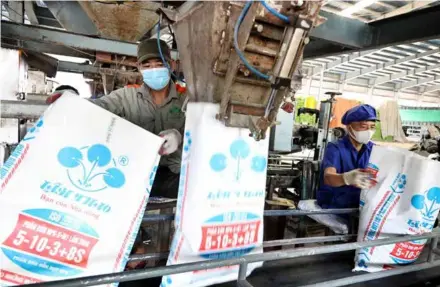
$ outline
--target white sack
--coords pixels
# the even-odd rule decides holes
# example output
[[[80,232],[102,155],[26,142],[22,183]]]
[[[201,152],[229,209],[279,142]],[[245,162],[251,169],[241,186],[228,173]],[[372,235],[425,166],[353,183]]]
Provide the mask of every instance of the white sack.
[[[337,234],[348,234],[348,228],[347,221],[341,217],[335,214],[318,214],[316,215],[307,215],[312,219],[326,226],[330,229]],[[312,210],[316,210],[323,209],[318,205],[316,200],[301,200],[298,204],[298,209],[307,211]]]
[[[179,191],[175,222],[175,232],[167,265],[171,265],[213,259],[222,259],[239,257],[249,253],[262,253],[263,231],[263,219],[268,149],[268,140],[256,141],[249,136],[249,130],[245,129],[225,127],[223,123],[217,121],[215,117],[219,110],[219,105],[206,103],[190,103],[187,108],[185,133]],[[162,287],[189,287],[204,286],[236,279],[238,275],[238,266],[230,266],[220,268],[163,276]],[[248,265],[248,274],[261,265],[261,262]]]
[[[122,271],[125,266],[142,218],[159,159],[158,151],[164,140],[134,125],[75,95],[69,94],[62,97],[48,109],[17,147],[1,169],[0,212],[0,285],[21,285],[26,283],[59,280]]]
[[[438,215],[440,204],[440,162],[429,160],[403,149],[378,146],[374,146],[368,167],[371,172],[376,175],[377,185],[369,190],[365,190],[361,192],[359,229],[358,234],[358,241],[366,241],[392,237],[398,235],[415,235],[431,231]],[[362,270],[372,272],[392,268],[398,265],[413,263],[422,251],[427,240],[407,242],[369,248],[364,248],[357,251],[354,271]]]

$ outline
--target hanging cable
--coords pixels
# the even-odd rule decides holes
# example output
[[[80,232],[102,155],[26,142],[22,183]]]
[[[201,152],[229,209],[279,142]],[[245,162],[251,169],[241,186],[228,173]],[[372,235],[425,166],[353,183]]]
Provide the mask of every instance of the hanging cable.
[[[255,68],[250,64],[249,63],[241,51],[240,51],[238,43],[238,32],[242,22],[252,4],[252,1],[248,1],[250,2],[247,2],[242,11],[238,19],[234,28],[234,47],[236,52],[243,63],[252,73],[263,79],[268,80],[270,79],[270,76],[265,74],[261,72]]]
[[[262,0],[260,0],[260,3],[272,14],[282,20],[286,22],[290,23],[290,21],[288,17],[280,13],[275,9],[268,5],[266,1]]]
[[[175,79],[180,81],[184,83],[187,83],[183,80],[185,79],[181,79],[176,76],[171,69],[168,63],[165,59],[163,55],[160,43],[160,20],[157,24],[157,43],[160,56],[162,61],[166,67],[170,72],[172,76],[174,76]]]

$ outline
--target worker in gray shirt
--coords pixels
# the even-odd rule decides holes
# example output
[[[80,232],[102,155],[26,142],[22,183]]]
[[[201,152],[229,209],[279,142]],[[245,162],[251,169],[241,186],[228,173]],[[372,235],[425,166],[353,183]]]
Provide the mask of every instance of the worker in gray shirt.
[[[93,103],[151,132],[164,138],[165,142],[160,151],[161,158],[150,196],[159,196],[171,198],[177,198],[180,168],[182,135],[184,130],[185,115],[182,110],[186,96],[177,92],[175,84],[171,81],[169,67],[171,63],[170,51],[166,43],[160,39],[160,52],[157,39],[148,39],[141,42],[138,46],[138,70],[142,75],[144,84],[137,87],[125,87],[114,91],[107,95],[97,99],[88,99]],[[52,99],[47,103],[54,102],[59,97]],[[167,63],[163,63],[161,53]]]
[[[89,100],[101,107],[151,132],[164,138],[165,142],[160,152],[162,156],[150,196],[159,196],[173,198],[177,197],[181,157],[181,147],[185,116],[182,109],[186,96],[178,93],[174,84],[170,78],[170,72],[168,68],[171,63],[170,50],[164,41],[160,40],[160,46],[163,57],[168,63],[162,62],[157,39],[148,39],[141,42],[138,46],[138,69],[143,77],[144,84],[139,87],[125,87],[114,91],[107,95],[97,99]]]

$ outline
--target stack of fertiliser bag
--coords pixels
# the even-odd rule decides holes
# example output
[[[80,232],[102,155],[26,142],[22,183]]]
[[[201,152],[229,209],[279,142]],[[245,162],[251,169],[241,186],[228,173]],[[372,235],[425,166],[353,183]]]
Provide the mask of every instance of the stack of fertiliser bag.
[[[65,94],[47,110],[16,148],[1,169],[0,212],[0,286],[12,286],[122,271],[125,266],[141,221],[159,160],[158,152],[162,144],[162,139],[138,127],[75,95]]]
[[[439,212],[440,204],[440,163],[420,156],[406,150],[388,147],[374,146],[368,168],[377,183],[375,187],[362,191],[360,203],[360,218],[358,236],[358,241],[367,241],[386,238],[401,235],[414,235],[431,232]],[[414,262],[422,252],[427,240],[420,240],[360,249],[356,254],[354,271],[362,271],[375,272]]]
[[[179,191],[175,223],[175,232],[167,265],[179,264],[214,259],[229,259],[262,252],[263,232],[263,219],[268,149],[268,140],[255,141],[249,134],[248,129],[226,127],[215,118],[219,110],[219,105],[206,103],[190,103],[187,108],[185,133]],[[239,266],[235,265],[164,276],[161,287],[170,287],[205,286],[237,279]],[[263,264],[253,263],[248,265],[247,274]]]

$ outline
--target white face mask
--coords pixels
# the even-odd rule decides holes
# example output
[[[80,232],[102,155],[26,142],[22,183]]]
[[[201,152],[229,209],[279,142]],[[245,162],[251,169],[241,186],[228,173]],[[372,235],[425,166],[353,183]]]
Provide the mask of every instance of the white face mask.
[[[371,139],[373,135],[375,132],[375,130],[357,131],[353,130],[350,126],[350,135],[358,142],[363,144],[367,144]]]

